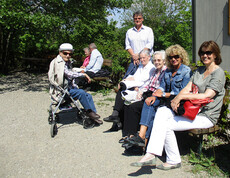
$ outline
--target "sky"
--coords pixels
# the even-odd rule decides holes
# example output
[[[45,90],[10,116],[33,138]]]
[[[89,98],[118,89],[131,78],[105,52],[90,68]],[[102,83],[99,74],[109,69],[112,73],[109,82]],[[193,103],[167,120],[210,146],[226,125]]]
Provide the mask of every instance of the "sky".
[[[119,12],[116,10],[110,12],[112,12],[110,16],[107,17],[107,18],[110,23],[110,20],[114,19],[112,20],[117,21],[117,23],[116,27],[120,28],[122,26],[122,22],[121,18],[122,14],[124,11],[123,9],[118,9],[121,11]]]

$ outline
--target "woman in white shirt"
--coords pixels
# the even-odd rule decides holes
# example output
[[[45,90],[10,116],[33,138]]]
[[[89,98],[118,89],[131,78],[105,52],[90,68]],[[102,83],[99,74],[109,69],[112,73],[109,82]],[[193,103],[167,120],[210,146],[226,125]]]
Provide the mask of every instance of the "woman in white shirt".
[[[150,82],[150,78],[152,74],[155,70],[155,68],[150,59],[151,58],[149,50],[145,49],[143,49],[139,54],[141,64],[140,64],[138,69],[137,70],[134,75],[130,75],[125,79],[120,82],[119,87],[119,91],[118,91],[116,96],[115,103],[112,115],[103,119],[105,120],[103,121],[117,123],[123,122],[123,117],[122,113],[124,106],[124,101],[122,98],[122,91],[127,90],[139,90],[145,86]]]

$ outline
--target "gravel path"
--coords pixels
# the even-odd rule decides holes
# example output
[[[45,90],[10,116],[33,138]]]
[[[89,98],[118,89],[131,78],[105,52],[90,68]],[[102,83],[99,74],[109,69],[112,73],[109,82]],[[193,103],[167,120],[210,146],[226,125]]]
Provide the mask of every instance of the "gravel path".
[[[110,128],[111,124],[107,123],[92,129],[84,129],[80,124],[72,123],[63,125],[59,124],[59,130],[57,136],[50,138],[50,126],[47,121],[48,115],[47,111],[50,103],[50,98],[48,92],[48,83],[46,74],[34,75],[20,72],[15,74],[0,78],[0,107],[1,105],[0,120],[0,177],[96,177],[154,177],[196,177],[191,172],[191,167],[188,163],[183,163],[182,168],[169,171],[164,171],[153,169],[149,167],[141,168],[130,167],[129,163],[137,161],[142,157],[138,156],[123,156],[124,150],[118,142],[121,136],[121,132],[109,133],[102,132]],[[111,113],[115,97],[115,93],[111,92],[110,96],[104,97],[100,94],[93,96],[98,112],[103,119]],[[161,162],[158,159],[158,164]]]

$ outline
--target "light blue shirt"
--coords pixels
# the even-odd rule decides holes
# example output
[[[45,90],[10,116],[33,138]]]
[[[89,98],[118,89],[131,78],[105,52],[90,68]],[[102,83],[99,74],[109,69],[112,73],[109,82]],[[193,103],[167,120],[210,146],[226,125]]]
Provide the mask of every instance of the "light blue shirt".
[[[135,54],[137,54],[142,50],[145,48],[146,48],[150,49],[150,53],[151,55],[153,54],[154,36],[152,29],[149,27],[142,25],[140,31],[136,31],[138,30],[134,27],[129,29],[126,34],[125,44],[126,46],[126,50],[130,49],[131,48]]]
[[[190,80],[191,75],[192,77],[192,72],[190,68],[187,66],[183,64],[182,63],[176,74],[173,78],[173,75],[172,77],[173,69],[166,69],[164,78],[162,80],[158,89],[160,89],[164,92],[170,92],[171,95],[176,95],[187,85]]]
[[[96,49],[94,49],[91,54],[90,59],[90,61],[86,68],[84,70],[85,72],[88,71],[96,73],[97,72],[100,70],[103,64],[103,58],[100,52]]]

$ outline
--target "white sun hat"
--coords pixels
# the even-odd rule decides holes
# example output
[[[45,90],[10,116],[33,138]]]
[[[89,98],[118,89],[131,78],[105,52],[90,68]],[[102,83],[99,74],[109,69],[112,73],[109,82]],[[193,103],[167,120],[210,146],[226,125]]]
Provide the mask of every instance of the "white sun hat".
[[[59,50],[60,51],[66,51],[64,50],[69,51],[74,51],[73,46],[69,43],[64,43],[60,45]]]

